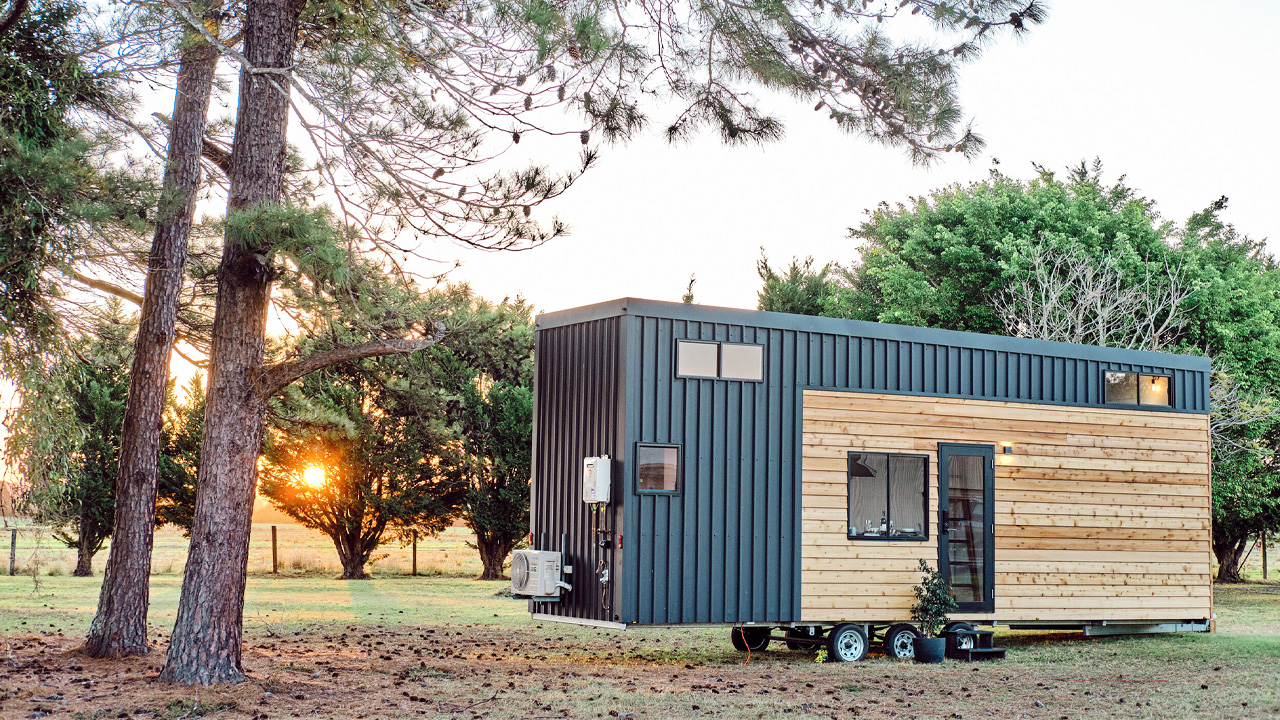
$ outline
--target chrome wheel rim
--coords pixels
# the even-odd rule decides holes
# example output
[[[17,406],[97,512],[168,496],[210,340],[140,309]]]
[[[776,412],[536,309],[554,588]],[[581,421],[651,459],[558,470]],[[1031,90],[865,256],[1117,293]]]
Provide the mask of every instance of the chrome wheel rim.
[[[973,649],[974,644],[972,636],[956,636],[956,647],[960,649]]]
[[[893,653],[897,658],[904,659],[910,659],[914,658],[914,647],[913,643],[914,637],[913,633],[904,631],[897,634],[893,639],[892,646]]]
[[[851,630],[841,634],[837,641],[837,652],[843,662],[855,661],[862,656],[863,650],[864,642],[860,634],[857,631]]]

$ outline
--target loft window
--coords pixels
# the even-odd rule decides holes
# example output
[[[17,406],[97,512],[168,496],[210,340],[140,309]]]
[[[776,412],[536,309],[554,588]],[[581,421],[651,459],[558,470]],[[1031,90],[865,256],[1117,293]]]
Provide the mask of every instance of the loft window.
[[[763,346],[754,344],[728,343],[688,340],[678,340],[676,352],[676,375],[680,377],[734,380],[759,382],[764,380],[763,367],[764,363]]]
[[[637,491],[641,493],[672,494],[679,494],[680,462],[681,447],[677,445],[655,444],[637,444],[635,457],[637,484]]]
[[[732,344],[726,343],[721,345],[721,360],[720,377],[726,379],[754,381],[763,381],[763,346],[751,344]]]
[[[850,452],[848,458],[848,538],[862,540],[927,540],[927,456],[898,454]]]
[[[712,342],[699,342],[682,340],[677,343],[677,375],[684,377],[696,377],[717,378],[719,371],[719,344]]]
[[[1104,403],[1115,404],[1170,407],[1169,376],[1153,375],[1137,373],[1110,371],[1104,371]]]

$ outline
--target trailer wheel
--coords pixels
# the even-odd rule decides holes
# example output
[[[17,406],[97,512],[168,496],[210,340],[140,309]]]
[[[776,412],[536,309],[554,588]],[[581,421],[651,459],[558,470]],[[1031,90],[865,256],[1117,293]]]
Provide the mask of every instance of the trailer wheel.
[[[769,627],[747,626],[738,626],[731,629],[731,641],[734,648],[741,652],[758,652],[767,648],[771,632]]]
[[[913,640],[922,636],[917,628],[909,624],[895,624],[885,632],[883,642],[884,652],[890,657],[901,659],[914,659],[914,651]]]
[[[956,649],[972,649],[974,646],[974,640],[973,636],[959,636],[955,638]],[[946,625],[943,631],[944,633],[956,630],[970,631],[974,630],[973,626],[965,622],[954,622]]]
[[[853,624],[842,624],[832,629],[827,638],[828,662],[855,662],[865,658],[868,651],[868,640],[866,632],[861,626]]]

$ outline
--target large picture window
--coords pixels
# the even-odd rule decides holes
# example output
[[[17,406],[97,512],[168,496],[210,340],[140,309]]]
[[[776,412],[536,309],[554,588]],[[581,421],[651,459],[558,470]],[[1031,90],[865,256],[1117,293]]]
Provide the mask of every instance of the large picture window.
[[[850,452],[848,458],[848,538],[862,540],[927,540],[927,497],[928,457],[923,455]]]
[[[1168,376],[1112,371],[1104,371],[1104,403],[1114,404],[1167,407],[1171,405]]]

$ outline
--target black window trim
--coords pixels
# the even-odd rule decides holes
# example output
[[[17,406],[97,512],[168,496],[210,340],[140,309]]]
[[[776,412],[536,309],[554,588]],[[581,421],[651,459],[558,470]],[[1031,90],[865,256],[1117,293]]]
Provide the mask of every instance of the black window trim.
[[[635,443],[635,454],[634,471],[632,472],[634,492],[639,495],[651,495],[672,497],[682,495],[684,486],[684,468],[683,445],[676,443],[644,442],[643,441]],[[674,448],[677,452],[676,480],[677,486],[676,490],[641,489],[639,475],[640,464],[639,460],[640,448]]]
[[[764,383],[767,376],[766,366],[767,358],[767,349],[764,343],[706,340],[698,338],[675,338],[673,348],[673,359],[672,370],[675,378],[680,379],[709,380],[721,380],[731,382],[741,382]],[[723,349],[725,345],[761,347],[761,375],[759,379],[735,377],[727,377],[723,375]],[[693,343],[713,345],[717,346],[716,374],[712,376],[706,375],[687,375],[679,372],[679,356],[681,343]]]
[[[922,526],[923,532],[909,536],[898,536],[868,537],[857,534],[852,526],[848,526],[851,507],[846,506],[847,539],[851,540],[871,542],[920,542],[930,540],[929,529],[930,517],[929,513],[930,455],[919,453],[902,453],[874,450],[848,451],[846,474],[846,492],[847,504],[851,499],[848,487],[852,480],[851,474],[853,455],[883,454],[889,457],[919,458],[923,460]],[[893,508],[891,504],[892,488],[892,479],[890,475],[886,482],[886,506],[888,515],[887,519],[892,519]],[[886,473],[890,465],[886,462]]]
[[[1175,387],[1172,373],[1164,372],[1146,372],[1134,370],[1122,370],[1114,368],[1103,368],[1100,372],[1100,399],[1103,406],[1114,408],[1151,410],[1158,409],[1172,410],[1176,408],[1175,403]],[[1106,401],[1107,373],[1136,375],[1138,379],[1138,403],[1110,402]],[[1167,380],[1167,392],[1168,400],[1167,404],[1142,404],[1140,387],[1144,377],[1161,377]]]

